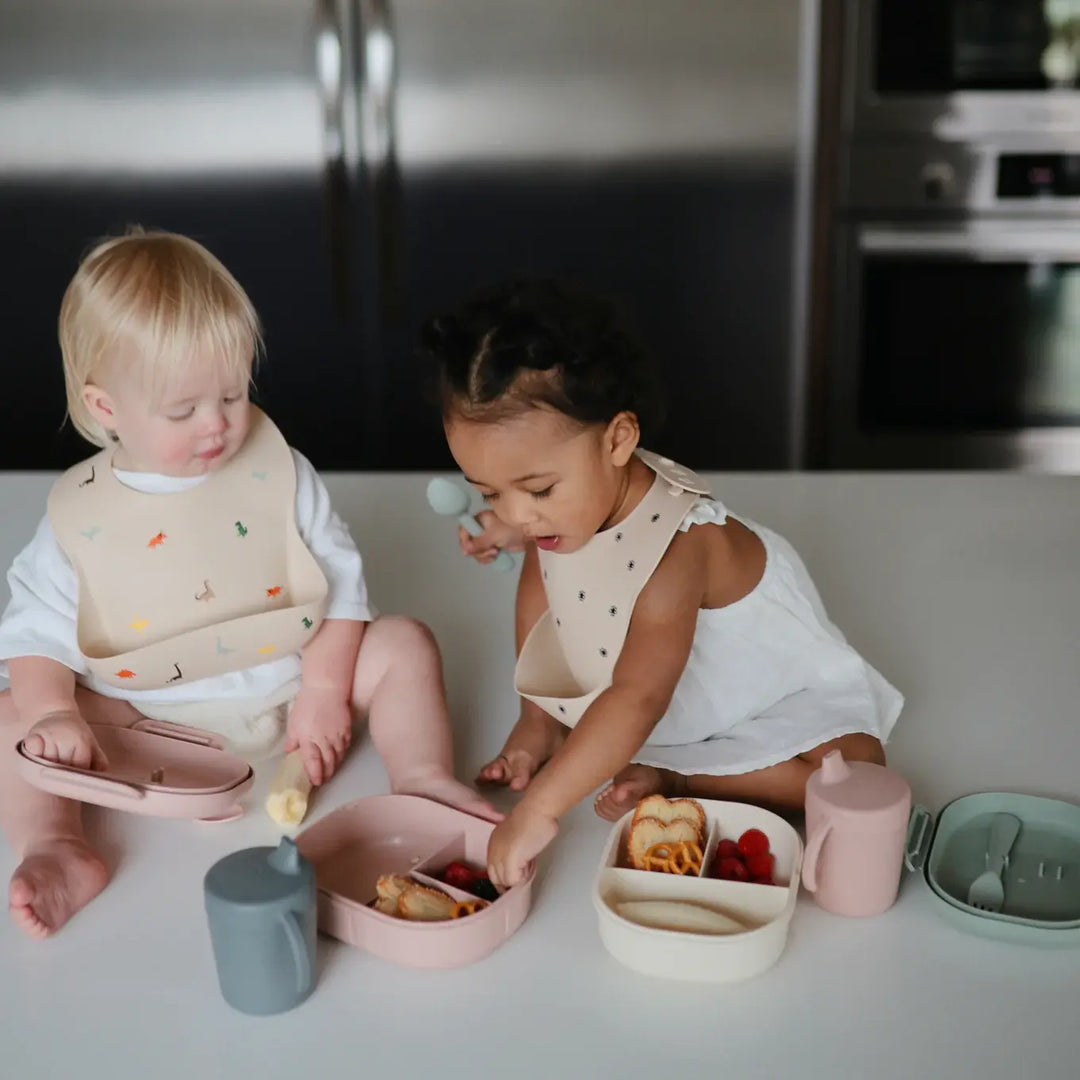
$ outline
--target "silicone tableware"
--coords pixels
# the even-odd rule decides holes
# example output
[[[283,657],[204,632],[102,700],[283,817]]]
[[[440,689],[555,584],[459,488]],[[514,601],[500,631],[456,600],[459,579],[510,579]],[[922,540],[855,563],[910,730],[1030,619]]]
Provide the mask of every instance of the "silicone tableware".
[[[468,493],[458,485],[451,481],[440,477],[434,477],[429,482],[427,489],[427,500],[431,508],[439,515],[455,517],[460,525],[472,536],[480,535],[484,531],[483,527],[469,511],[471,501]],[[512,569],[515,564],[513,557],[507,551],[500,551],[491,564],[499,570],[506,571]]]
[[[1027,944],[1059,947],[1080,945],[1080,806],[1065,801],[1023,794],[990,792],[965,795],[948,804],[936,818],[921,806],[913,812],[905,858],[909,869],[924,873],[936,911],[958,928],[981,936]],[[1000,912],[985,911],[966,903],[970,884],[986,867],[990,830],[997,814],[1013,814],[1022,825],[1003,869],[1004,900]]]
[[[894,904],[899,888],[911,802],[911,789],[902,776],[880,765],[862,761],[846,762],[837,749],[824,756],[820,768],[811,775],[806,786],[806,819],[807,843],[802,872],[803,883],[821,908],[836,914],[858,918],[880,914]]]
[[[221,993],[229,1004],[242,1012],[259,1016],[279,1013],[295,1007],[309,996],[315,983],[316,929],[315,877],[311,865],[300,856],[293,841],[284,837],[277,848],[256,847],[234,852],[215,863],[204,877],[204,898]]]
[[[30,753],[21,741],[17,748],[19,774],[31,785],[60,796],[107,807],[163,817],[227,820],[241,815],[240,801],[252,787],[253,771],[247,762],[225,751],[223,740],[199,729],[145,719],[128,728],[91,723],[90,727],[109,762],[104,770],[80,769],[45,760]]]
[[[633,812],[629,812],[613,826],[601,857],[592,892],[602,942],[610,954],[626,966],[644,974],[691,981],[721,983],[739,981],[761,973],[776,963],[784,950],[798,892],[803,846],[798,834],[782,817],[748,804],[699,799],[709,827],[702,872],[707,875],[720,839],[737,840],[747,829],[758,828],[768,837],[774,860],[775,886],[630,869],[626,857],[626,841]],[[618,913],[621,904],[647,900],[687,901],[729,916],[747,927],[746,931],[727,934],[707,934],[649,926],[631,921]]]
[[[1003,906],[1004,894],[1002,875],[1010,851],[1020,830],[1020,821],[1011,814],[999,813],[994,816],[990,828],[987,855],[987,868],[972,882],[967,895],[967,903],[973,907],[989,912],[999,912]]]
[[[383,874],[402,874],[464,902],[476,897],[446,884],[437,876],[450,861],[462,861],[483,868],[492,824],[446,806],[416,796],[386,795],[359,799],[338,809],[301,832],[296,839],[299,850],[314,865],[317,882],[319,930],[389,961],[420,968],[455,968],[481,960],[515,932],[525,918],[530,906],[533,871],[525,881],[507,890],[482,911],[457,919],[433,922],[408,921],[368,907],[376,896],[375,882]]]

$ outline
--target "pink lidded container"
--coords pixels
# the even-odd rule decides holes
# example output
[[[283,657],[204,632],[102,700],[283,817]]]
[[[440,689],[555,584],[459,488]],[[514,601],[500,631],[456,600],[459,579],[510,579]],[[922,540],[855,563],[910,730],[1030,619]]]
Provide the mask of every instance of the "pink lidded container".
[[[880,914],[893,905],[898,893],[912,799],[910,786],[904,778],[883,766],[864,761],[846,762],[838,749],[824,756],[820,769],[808,779],[806,793],[806,819],[807,841],[802,867],[802,882],[822,909],[841,915],[860,917]]]

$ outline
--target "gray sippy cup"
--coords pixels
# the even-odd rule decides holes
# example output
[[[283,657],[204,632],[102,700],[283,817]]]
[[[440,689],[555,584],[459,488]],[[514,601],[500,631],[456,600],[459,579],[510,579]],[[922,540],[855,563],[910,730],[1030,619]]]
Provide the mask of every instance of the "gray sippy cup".
[[[205,903],[220,986],[226,1002],[243,1013],[265,1015],[286,1011],[306,1000],[314,986],[317,916],[315,875],[312,865],[300,855],[293,841],[285,836],[277,848],[253,847],[235,852],[214,863],[204,878]]]

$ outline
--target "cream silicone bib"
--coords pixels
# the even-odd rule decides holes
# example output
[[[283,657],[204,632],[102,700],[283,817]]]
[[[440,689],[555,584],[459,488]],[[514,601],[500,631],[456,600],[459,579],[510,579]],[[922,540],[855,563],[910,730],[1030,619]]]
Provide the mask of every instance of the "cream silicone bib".
[[[77,641],[91,671],[108,684],[134,690],[154,689],[252,667],[297,651],[316,633],[325,610],[328,587],[325,577],[295,527],[295,469],[290,449],[271,420],[252,405],[250,432],[239,453],[197,485],[172,494],[144,494],[120,484],[111,467],[116,447],[107,448],[61,476],[48,497],[48,515],[59,544],[73,565],[78,581]]]
[[[538,552],[548,608],[533,628],[522,647],[515,674],[515,689],[561,722],[573,726],[596,697],[611,684],[615,664],[622,650],[637,597],[655,569],[691,506],[709,489],[697,474],[667,459],[641,449],[637,454],[656,474],[653,485],[635,509],[620,523],[597,534],[576,553]]]

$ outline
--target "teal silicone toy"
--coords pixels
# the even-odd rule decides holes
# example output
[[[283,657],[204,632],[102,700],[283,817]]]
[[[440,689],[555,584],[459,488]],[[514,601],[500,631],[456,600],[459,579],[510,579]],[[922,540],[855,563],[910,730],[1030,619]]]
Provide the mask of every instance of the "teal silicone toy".
[[[225,1000],[239,1011],[254,1015],[268,1015],[289,1010],[305,1000],[314,988],[317,917],[315,873],[310,862],[301,856],[294,842],[286,836],[277,848],[254,847],[232,853],[211,866],[204,879],[204,897],[220,987]]]
[[[472,536],[480,535],[484,530],[476,518],[469,513],[471,499],[467,491],[451,481],[444,478],[436,477],[431,479],[427,487],[427,500],[430,507],[439,515],[455,517],[460,525]],[[514,567],[515,561],[508,552],[501,550],[491,564],[499,570],[508,571]]]
[[[1080,945],[1080,806],[1053,799],[1013,793],[977,793],[960,798],[945,806],[934,827],[932,815],[920,806],[913,813],[906,860],[910,869],[923,871],[936,899],[938,911],[959,927],[982,936],[1025,943],[1054,946]],[[966,902],[973,882],[987,869],[991,828],[997,814],[1014,815],[1021,824],[1002,871],[1003,901],[1000,912],[983,911]]]

